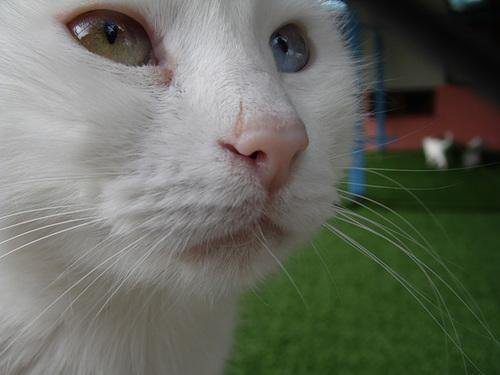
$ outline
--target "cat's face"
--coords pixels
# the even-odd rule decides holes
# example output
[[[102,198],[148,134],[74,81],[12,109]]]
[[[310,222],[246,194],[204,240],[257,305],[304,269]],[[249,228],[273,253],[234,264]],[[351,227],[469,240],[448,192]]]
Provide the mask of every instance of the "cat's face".
[[[268,0],[186,1],[177,0],[49,1],[30,2],[17,0],[0,2],[0,201],[4,226],[27,222],[4,231],[2,240],[20,236],[3,244],[2,253],[16,249],[44,259],[56,258],[67,267],[87,272],[96,268],[112,278],[134,282],[154,281],[189,287],[193,291],[249,285],[277,266],[292,246],[313,233],[333,213],[332,204],[337,198],[334,186],[348,165],[356,110],[354,75],[347,51],[324,6],[315,1]],[[276,163],[265,158],[275,152]]]

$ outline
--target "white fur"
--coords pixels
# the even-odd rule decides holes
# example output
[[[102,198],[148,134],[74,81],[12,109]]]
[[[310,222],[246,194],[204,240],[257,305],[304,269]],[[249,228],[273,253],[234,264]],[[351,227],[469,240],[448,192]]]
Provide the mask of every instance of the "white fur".
[[[348,163],[356,112],[354,74],[348,54],[331,18],[316,1],[266,0],[183,1],[179,0],[109,0],[105,2],[73,0],[0,0],[0,306],[0,374],[220,374],[230,350],[237,292],[256,284],[272,271],[294,246],[311,235],[334,212],[331,203],[338,199],[334,187]],[[241,164],[236,165],[219,143],[230,136],[242,105],[245,118],[260,116],[300,117],[308,131],[309,147],[300,155],[288,184],[270,198],[253,174]],[[127,67],[89,52],[70,35],[65,23],[84,11],[101,8],[121,11],[145,23],[159,56],[157,66]],[[278,26],[297,21],[305,29],[312,44],[312,60],[300,73],[278,73],[267,41]],[[167,68],[174,73],[169,86],[161,78]]]

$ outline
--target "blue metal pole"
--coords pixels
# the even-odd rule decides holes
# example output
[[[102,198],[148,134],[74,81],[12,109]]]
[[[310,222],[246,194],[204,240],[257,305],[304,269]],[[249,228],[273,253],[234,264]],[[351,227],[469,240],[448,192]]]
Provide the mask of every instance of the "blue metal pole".
[[[379,30],[375,29],[376,57],[376,80],[375,103],[375,111],[377,127],[377,137],[376,135],[377,150],[381,152],[385,151],[387,139],[386,136],[386,102],[384,80],[385,80],[384,71],[384,60],[383,51],[384,49],[382,36]]]
[[[366,182],[365,159],[365,137],[363,115],[363,109],[364,103],[360,88],[358,98],[358,104],[359,118],[355,127],[356,137],[353,152],[353,167],[350,171],[349,178],[349,190],[357,199],[366,195]],[[360,25],[354,14],[350,13],[347,24],[346,35],[348,39],[349,45],[352,51],[353,57],[358,69],[359,80],[361,83],[361,70],[360,66],[361,56],[361,38]]]

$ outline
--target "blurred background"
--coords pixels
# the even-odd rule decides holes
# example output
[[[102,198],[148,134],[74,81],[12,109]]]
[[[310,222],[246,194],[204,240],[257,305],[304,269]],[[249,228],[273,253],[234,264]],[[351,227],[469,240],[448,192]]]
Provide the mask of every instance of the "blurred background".
[[[338,217],[326,225],[324,230],[285,264],[286,270],[242,298],[235,350],[228,366],[227,374],[500,374],[500,167],[500,3],[495,0],[350,0],[325,2],[332,11],[353,15],[346,27],[354,56],[358,59],[364,92],[362,103],[363,120],[358,124],[359,140],[354,152],[355,164],[350,176],[340,188],[344,198],[338,209]]]
[[[365,125],[369,142],[376,143],[379,149],[398,150],[417,150],[421,148],[421,139],[426,136],[443,137],[446,132],[453,132],[455,144],[465,145],[476,136],[483,140],[485,149],[493,151],[500,150],[500,44],[500,2],[493,0],[460,0],[378,1],[352,0],[350,4],[359,22],[360,44],[363,61],[363,80],[367,86],[367,111],[372,114]]]

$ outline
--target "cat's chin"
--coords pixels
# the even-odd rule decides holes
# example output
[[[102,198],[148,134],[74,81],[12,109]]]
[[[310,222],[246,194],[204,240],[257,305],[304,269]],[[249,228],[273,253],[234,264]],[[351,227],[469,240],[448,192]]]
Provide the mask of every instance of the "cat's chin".
[[[190,290],[197,290],[202,295],[224,294],[241,291],[254,286],[279,267],[280,262],[286,258],[290,249],[290,238],[282,229],[267,221],[262,220],[255,224],[229,235],[212,240],[205,243],[190,247],[178,255],[177,260],[182,270],[181,275],[185,282],[198,286]]]

